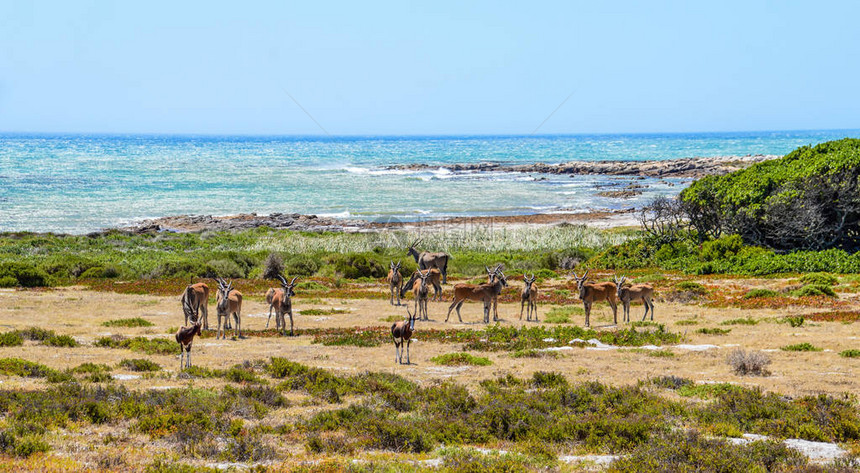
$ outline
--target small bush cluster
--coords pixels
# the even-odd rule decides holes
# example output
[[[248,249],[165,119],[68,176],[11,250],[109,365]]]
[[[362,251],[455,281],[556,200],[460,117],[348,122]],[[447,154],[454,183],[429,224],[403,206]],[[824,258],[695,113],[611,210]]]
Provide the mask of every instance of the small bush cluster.
[[[102,323],[102,326],[109,327],[126,327],[130,328],[137,327],[150,327],[156,325],[151,322],[140,317],[134,317],[136,318],[116,319],[107,321]]]
[[[459,353],[450,353],[437,356],[429,360],[439,365],[450,366],[470,365],[475,366],[488,366],[493,363],[488,358],[475,356],[464,352]]]
[[[124,359],[119,364],[120,367],[134,372],[152,372],[159,371],[163,368],[156,363],[146,359]]]
[[[743,299],[765,298],[778,297],[781,295],[779,293],[773,290],[767,289],[757,288],[759,289],[753,289],[744,294]]]
[[[770,358],[765,353],[752,351],[748,352],[742,349],[735,349],[729,355],[727,361],[732,368],[735,374],[743,376],[747,375],[766,376],[770,374],[767,368],[771,363]]]
[[[784,351],[805,352],[818,352],[823,350],[807,342],[802,343],[796,344],[780,347],[780,350]]]
[[[731,329],[709,328],[701,328],[695,331],[698,333],[708,335],[726,335],[731,332]]]
[[[164,355],[177,353],[178,347],[177,342],[162,338],[156,338],[136,337],[127,339],[117,335],[112,337],[102,337],[95,341],[95,346],[110,348],[125,348],[133,351],[142,352],[148,354],[160,354]]]

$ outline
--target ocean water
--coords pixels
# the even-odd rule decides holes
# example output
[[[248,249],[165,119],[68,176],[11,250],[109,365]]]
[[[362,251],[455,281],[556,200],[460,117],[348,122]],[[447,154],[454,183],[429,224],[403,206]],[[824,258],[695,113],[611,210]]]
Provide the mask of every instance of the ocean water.
[[[860,134],[858,130],[624,135],[351,137],[113,135],[50,135],[0,134],[0,231],[30,231],[80,233],[131,224],[146,218],[182,214],[215,214],[292,212],[381,221],[390,220],[409,221],[450,216],[531,214],[549,212],[571,212],[638,207],[658,195],[675,195],[690,182],[686,179],[637,179],[602,176],[564,176],[514,173],[453,173],[445,168],[446,164],[488,161],[510,163],[554,163],[578,160],[639,160],[755,154],[783,154],[797,147]],[[632,183],[644,186],[642,195],[632,199],[615,199],[596,196],[597,192],[622,188]],[[439,168],[418,172],[386,170],[386,165],[428,163]]]

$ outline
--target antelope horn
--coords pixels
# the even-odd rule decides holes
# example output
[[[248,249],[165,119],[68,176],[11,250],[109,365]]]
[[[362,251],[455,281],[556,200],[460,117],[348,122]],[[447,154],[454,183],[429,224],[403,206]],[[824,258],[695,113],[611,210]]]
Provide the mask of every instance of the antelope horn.
[[[587,278],[588,272],[591,270],[586,270],[586,271],[583,276],[582,278],[584,279]]]
[[[277,277],[281,282],[284,285],[288,284],[287,283],[285,279],[282,275],[278,274]]]
[[[577,280],[580,279],[575,272],[576,271],[572,271],[573,278]]]
[[[292,280],[290,284],[290,286],[294,286],[296,281],[298,278],[298,276],[295,276]]]

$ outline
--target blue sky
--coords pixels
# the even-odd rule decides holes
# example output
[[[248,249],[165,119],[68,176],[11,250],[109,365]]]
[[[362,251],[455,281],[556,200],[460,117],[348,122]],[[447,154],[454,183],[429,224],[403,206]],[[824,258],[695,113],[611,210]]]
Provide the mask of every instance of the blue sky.
[[[285,134],[320,134],[324,133],[288,95],[292,95],[330,134],[529,134],[540,125],[538,133],[602,133],[857,128],[860,102],[860,30],[860,2],[740,1],[704,2],[485,2],[435,1],[411,6],[401,2],[193,2],[5,1],[0,4],[0,131]]]

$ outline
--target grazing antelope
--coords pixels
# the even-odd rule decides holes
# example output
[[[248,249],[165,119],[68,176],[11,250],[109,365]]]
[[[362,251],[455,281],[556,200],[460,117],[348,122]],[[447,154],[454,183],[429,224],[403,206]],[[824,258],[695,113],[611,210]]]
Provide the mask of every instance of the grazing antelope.
[[[417,320],[417,311],[415,314],[409,313],[408,304],[406,308],[408,316],[404,321],[394,323],[391,328],[391,331],[395,347],[395,362],[402,364],[403,345],[405,344],[407,356],[407,364],[411,364],[409,358],[409,347],[411,343],[411,337],[414,332],[415,321]]]
[[[489,319],[490,309],[494,299],[500,294],[503,288],[507,286],[506,276],[498,268],[493,274],[491,283],[480,284],[476,285],[472,284],[458,284],[454,286],[454,294],[453,301],[449,308],[445,321],[447,322],[452,310],[456,308],[459,321],[462,323],[462,319],[460,313],[460,309],[466,300],[481,301],[484,305],[484,323],[489,323]],[[494,316],[494,321],[498,320],[497,316]]]
[[[422,240],[418,239],[413,242],[407,249],[407,255],[412,255],[418,265],[418,270],[423,270],[433,268],[439,269],[442,275],[442,284],[447,284],[447,266],[449,258],[449,255],[443,252],[439,252],[433,253],[425,251],[420,252],[414,248]]]
[[[235,325],[234,329],[236,338],[241,338],[241,317],[242,293],[232,288],[232,282],[228,283],[219,278],[217,281],[219,286],[216,295],[216,308],[218,319],[218,326],[215,339],[222,338],[226,339],[226,332],[229,328],[226,327],[226,322],[228,322],[231,315],[234,317]],[[222,317],[225,321],[225,327],[222,329]]]
[[[297,276],[292,279],[289,283],[281,275],[277,275],[282,284],[281,288],[274,292],[272,299],[272,304],[275,308],[276,326],[279,333],[285,334],[286,327],[284,314],[288,314],[291,322],[290,336],[294,336],[294,322],[291,301],[291,297],[295,295],[294,289],[296,285]]]
[[[533,273],[530,279],[525,273],[523,276],[525,285],[521,294],[521,311],[519,319],[522,320],[523,306],[527,305],[527,321],[531,321],[531,317],[533,312],[535,322],[538,322],[537,309],[538,287],[534,283],[536,279]]]
[[[652,299],[654,291],[653,286],[646,284],[636,284],[624,287],[626,277],[622,276],[620,280],[614,277],[617,288],[617,297],[622,302],[623,308],[623,322],[630,322],[629,312],[630,310],[630,303],[634,301],[642,301],[645,308],[645,312],[642,321],[648,316],[650,308],[651,318],[653,322],[654,306]]]
[[[590,327],[590,314],[593,303],[599,301],[606,300],[612,309],[614,318],[614,322],[617,326],[617,314],[616,293],[617,289],[615,284],[611,282],[593,283],[586,282],[588,273],[587,269],[582,277],[578,277],[574,271],[573,276],[576,281],[580,299],[583,301],[585,310],[585,326]]]
[[[196,320],[201,312],[203,316],[203,329],[208,331],[208,310],[209,288],[205,283],[193,283],[193,277],[191,282],[183,293],[180,300],[183,306],[183,313],[186,298],[190,299],[191,305],[194,309],[194,319]],[[189,325],[189,314],[185,312],[185,325]]]
[[[390,268],[387,279],[388,279],[390,292],[390,304],[395,305],[394,303],[395,291],[397,295],[397,306],[401,306],[401,295],[403,284],[403,278],[400,273],[401,263],[399,260],[396,264],[392,261],[390,263]]]
[[[193,293],[193,288],[189,285],[182,300],[183,306],[183,310],[186,320],[191,320],[193,325],[180,327],[175,335],[176,340],[180,346],[180,371],[184,368],[191,368],[190,354],[194,337],[201,334],[202,324],[197,315],[198,308],[193,302],[193,296],[188,293]],[[185,358],[185,366],[183,366],[183,358]]]
[[[442,301],[441,273],[439,269],[434,268],[429,269],[430,274],[428,280],[429,283],[433,286],[434,292],[433,300]],[[405,297],[406,292],[414,289],[414,282],[419,279],[420,270],[416,270],[411,276],[403,285],[400,292],[400,298]]]

